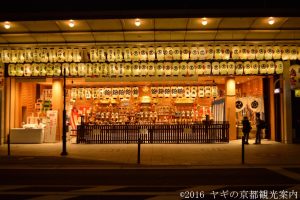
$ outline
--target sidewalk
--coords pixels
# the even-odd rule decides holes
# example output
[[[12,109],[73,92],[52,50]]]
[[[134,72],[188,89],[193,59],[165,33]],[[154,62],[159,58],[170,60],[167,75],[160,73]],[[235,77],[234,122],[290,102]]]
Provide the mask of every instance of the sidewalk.
[[[250,139],[250,144],[245,146],[245,164],[241,165],[241,140],[235,140],[227,144],[141,144],[141,164],[137,165],[137,144],[75,144],[67,143],[68,156],[60,156],[62,149],[62,143],[46,144],[11,144],[11,156],[7,157],[7,144],[0,146],[0,168],[18,167],[57,168],[63,167],[78,168],[84,167],[89,168],[117,168],[140,167],[199,167],[232,167],[275,166],[300,166],[300,144],[283,144],[266,140],[262,140],[262,145],[253,145],[254,141]]]

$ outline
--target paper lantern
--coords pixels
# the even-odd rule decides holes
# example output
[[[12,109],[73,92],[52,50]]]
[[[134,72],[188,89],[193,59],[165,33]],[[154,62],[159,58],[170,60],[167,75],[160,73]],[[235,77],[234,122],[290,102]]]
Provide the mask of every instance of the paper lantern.
[[[186,98],[190,98],[191,96],[190,97],[191,93],[191,89],[190,86],[186,86],[185,88],[184,86],[184,95]]]
[[[164,51],[163,53],[164,49],[163,47],[157,47],[156,50],[156,57],[158,61],[163,61],[164,59]]]
[[[196,98],[197,96],[197,86],[193,86],[191,87],[190,88],[190,94],[191,98]]]
[[[222,59],[225,60],[229,60],[230,58],[230,53],[231,53],[230,51],[230,47],[228,45],[224,45],[223,47],[222,45]]]
[[[92,95],[91,90],[91,88],[86,88],[84,89],[85,97],[87,100],[91,99]]]
[[[229,61],[231,62],[228,62],[227,66],[228,70],[228,74],[231,75],[233,75],[235,72],[235,62]]]
[[[46,76],[47,74],[47,67],[45,63],[41,63],[40,65],[39,63],[39,76]]]
[[[73,51],[73,62],[80,62],[81,60],[80,50],[78,48],[74,48]]]
[[[184,88],[181,86],[180,85],[177,89],[178,93],[178,97],[183,97],[185,93],[184,92]]]
[[[173,60],[181,60],[181,51],[180,47],[176,46],[174,47],[173,48]]]
[[[282,49],[282,60],[289,60],[290,58],[290,47],[288,46],[283,46]]]
[[[290,60],[296,60],[297,58],[297,46],[291,46],[290,49]]]
[[[193,62],[188,62],[187,66],[188,70],[188,75],[190,76],[194,76],[195,74],[195,63]]]
[[[179,74],[182,76],[187,76],[188,74],[188,69],[187,62],[182,62],[180,63]]]
[[[210,60],[214,59],[214,47],[210,45],[209,45],[207,46],[206,47],[206,59]]]
[[[235,74],[238,75],[243,75],[243,62],[236,62],[235,65]]]
[[[121,99],[125,98],[125,88],[122,87],[118,89],[119,93],[119,98]]]
[[[201,46],[198,48],[199,52],[199,60],[205,60],[206,58],[206,48],[203,46]]]
[[[39,69],[40,69],[38,64],[37,63],[33,63],[32,66],[32,76],[39,76]]]
[[[141,74],[140,66],[138,62],[134,62],[133,64],[132,62],[132,75],[135,76],[140,76]]]
[[[248,58],[248,59],[253,60],[254,60],[256,56],[257,48],[255,45],[251,45],[247,48],[249,49]]]
[[[119,88],[112,88],[112,96],[114,99],[118,98],[119,94]]]
[[[162,87],[158,87],[158,95],[156,95],[160,98],[164,97],[164,88]]]
[[[169,98],[171,95],[171,88],[169,87],[164,87],[164,96],[165,98]]]
[[[21,64],[16,64],[16,76],[23,76],[25,73],[25,68],[26,70],[27,68],[28,72],[26,72],[28,75],[31,71],[31,68],[30,70],[31,65],[29,64],[23,64],[25,65]]]
[[[104,88],[104,97],[107,99],[111,97],[112,93],[112,88]]]
[[[117,75],[120,77],[124,76],[124,63],[120,62],[122,63],[117,63],[116,66]]]
[[[218,95],[218,90],[217,86],[212,86],[211,89],[211,93],[212,97],[216,98]]]
[[[257,47],[256,59],[259,60],[263,60],[265,56],[265,47],[260,45]]]
[[[141,62],[143,63],[140,63],[141,76],[146,76],[148,73],[148,64],[145,62]]]
[[[49,76],[53,76],[54,70],[53,72],[54,65],[51,63],[47,63],[46,66],[46,75]]]
[[[220,74],[223,75],[227,75],[228,73],[228,66],[227,62],[221,62],[220,65]]]
[[[87,63],[85,64],[86,70],[86,76],[91,77],[93,74],[93,64],[91,63]]]
[[[259,68],[260,74],[266,74],[267,72],[267,62],[265,61],[260,61],[259,64]]]
[[[101,74],[101,67],[100,63],[95,63],[91,64],[93,65],[92,75],[95,76],[100,76]],[[66,64],[65,62],[63,65]]]
[[[181,47],[181,56],[182,60],[189,60],[190,54],[190,48],[188,46],[185,46]]]
[[[159,76],[163,76],[164,74],[164,63],[162,62],[158,62],[158,64],[157,62],[155,66],[156,70],[154,71],[156,71],[156,75]]]
[[[217,60],[221,60],[223,56],[222,49],[223,48],[219,45],[216,45],[214,48],[214,58]]]
[[[220,69],[219,62],[213,62],[212,65],[212,74],[215,75],[219,75],[220,71]]]
[[[204,66],[203,62],[196,62],[195,64],[196,72],[196,73],[199,77],[199,75],[203,75],[204,73],[204,71],[203,64]]]
[[[39,48],[32,48],[33,63],[34,62],[40,62],[39,53]],[[16,61],[15,54],[13,58],[13,54],[14,54],[12,49],[11,61],[14,62],[16,62],[15,59]]]
[[[277,59],[275,60],[281,59],[281,47],[277,45],[273,46],[273,59]]]
[[[24,49],[20,49],[19,51],[18,49],[18,63],[24,63],[25,59],[25,50]],[[48,62],[48,54],[47,56],[48,53],[47,48],[46,50],[44,47],[43,52],[46,51],[45,56],[44,54],[45,58],[44,60],[43,58],[43,62]]]
[[[83,63],[78,63],[78,75],[81,76],[85,76],[87,72],[87,69],[85,64]]]
[[[265,48],[265,59],[267,60],[271,60],[273,57],[273,47],[269,45],[268,44]]]
[[[236,60],[240,59],[240,47],[238,46],[233,46],[232,49],[232,59]]]
[[[178,96],[178,88],[176,86],[172,86],[171,89],[171,95],[174,99],[175,98]]]
[[[136,98],[139,96],[139,88],[137,87],[133,87],[132,90],[132,96]]]
[[[73,100],[77,100],[76,99],[78,95],[78,93],[77,88],[72,88],[71,91],[71,97]]]
[[[116,68],[116,63],[109,63],[109,73],[110,77],[114,77],[118,76],[118,70]]]
[[[151,76],[155,76],[155,64],[152,62],[148,62],[148,75]]]
[[[283,62],[281,61],[276,61],[275,64],[275,68],[276,74],[282,74],[283,72]]]
[[[151,87],[151,96],[154,98],[158,97],[158,88],[156,87]]]
[[[131,76],[132,74],[132,67],[131,63],[125,63],[124,75],[127,77]]]
[[[26,48],[28,49],[25,49],[25,62],[30,63],[34,60],[33,59],[32,50],[30,48]],[[50,58],[51,54],[51,48],[49,51],[49,62],[51,62]],[[5,54],[5,50],[3,50],[2,58],[4,55],[6,58]],[[4,61],[3,61],[4,63],[6,62]]]
[[[240,59],[245,60],[248,58],[248,46],[244,45],[243,45],[241,46],[240,47],[240,53],[239,51],[240,55],[240,57],[239,55]]]
[[[115,61],[118,62],[122,62],[123,61],[123,57],[122,48],[115,48],[114,52],[115,50]]]
[[[275,63],[272,61],[268,61],[267,64],[267,73],[270,74],[274,74],[275,72]]]
[[[102,63],[100,64],[101,68],[101,75],[102,77],[106,77],[109,76],[110,71],[109,66],[107,63]]]
[[[115,52],[114,48],[111,47],[107,49],[107,61],[110,62],[115,62]]]
[[[9,64],[8,67],[8,75],[11,76],[15,76],[16,74],[16,65],[14,64]]]
[[[204,89],[205,93],[205,97],[209,98],[209,97],[213,96],[211,94],[211,87],[209,86],[205,86]]]
[[[125,96],[126,98],[130,98],[131,96],[131,87],[125,87]]]
[[[174,76],[178,76],[180,71],[180,63],[178,62],[173,62],[172,69],[172,75]]]
[[[69,63],[63,63],[62,66],[62,74],[68,76],[70,75],[70,67]]]
[[[65,60],[65,52],[63,48],[58,48],[56,54],[57,52],[57,62],[64,62]]]
[[[150,61],[154,61],[155,59],[155,48],[153,47],[148,47],[147,52],[148,56],[148,60]]]
[[[97,93],[97,98],[102,99],[104,98],[104,88],[98,88]]]
[[[164,62],[164,67],[165,75],[167,76],[171,76],[172,74],[172,63],[170,62]]]
[[[164,52],[164,56],[165,60],[173,60],[173,48],[169,46],[167,46],[166,48],[165,46]]]
[[[251,62],[249,61],[247,61],[243,63],[244,67],[244,74],[248,75],[252,73],[251,64]]]
[[[98,95],[97,94],[97,89],[95,88],[91,88],[91,94],[93,99],[97,99]]]
[[[203,64],[204,68],[204,74],[206,75],[210,75],[211,73],[212,67],[210,62],[204,62],[204,66]]]
[[[73,52],[71,48],[67,48],[65,51],[65,57],[66,55],[65,60],[67,62],[72,62],[73,60]],[[97,59],[95,62],[96,62],[99,60]],[[95,55],[98,55],[98,51],[97,54]],[[47,62],[46,60],[45,62]]]
[[[98,48],[98,61],[101,62],[106,62],[106,52],[104,48]]]
[[[49,51],[49,62],[57,62],[57,53],[55,48],[50,48]],[[32,63],[33,59],[33,53],[31,50],[29,55],[26,55],[27,58],[25,58],[26,63],[27,62],[26,59],[31,60]],[[28,50],[27,48],[26,53],[26,54],[30,52],[28,51],[27,50]]]
[[[70,66],[70,75],[73,76],[77,76],[78,74],[78,64],[76,63],[71,63]]]
[[[61,64],[59,63],[54,63],[53,70],[53,75],[56,76],[60,76],[61,74]]]
[[[257,61],[253,61],[252,63],[251,61],[251,74],[253,74],[257,75],[259,70],[259,63]]]
[[[199,58],[199,52],[198,47],[192,46],[190,49],[190,60],[198,60]]]
[[[18,51],[16,50],[11,50],[10,64],[11,63],[17,63],[18,59]]]
[[[124,49],[124,61],[129,62],[131,61],[131,55],[132,51],[131,53],[131,48],[127,47],[125,48]]]
[[[11,50],[4,49],[6,50],[2,50],[1,57],[3,63],[10,63]]]

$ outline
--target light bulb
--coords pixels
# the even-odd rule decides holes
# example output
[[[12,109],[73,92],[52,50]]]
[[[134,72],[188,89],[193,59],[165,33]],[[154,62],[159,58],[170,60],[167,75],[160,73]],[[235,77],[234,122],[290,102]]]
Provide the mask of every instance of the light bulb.
[[[74,20],[71,19],[69,22],[69,27],[73,28],[75,25]]]
[[[4,28],[6,29],[10,29],[11,25],[10,26],[10,22],[6,21],[4,24]]]
[[[206,18],[202,18],[202,25],[204,25],[204,26],[208,24],[206,23],[208,23]]]
[[[141,23],[140,19],[136,19],[135,21],[135,25],[138,26],[142,25],[141,24]]]
[[[271,25],[273,25],[275,21],[273,17],[269,17],[268,23]]]

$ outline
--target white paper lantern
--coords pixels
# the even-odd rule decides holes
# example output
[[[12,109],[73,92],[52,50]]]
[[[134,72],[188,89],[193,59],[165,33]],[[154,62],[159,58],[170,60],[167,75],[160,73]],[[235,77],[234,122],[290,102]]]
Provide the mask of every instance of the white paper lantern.
[[[265,57],[265,47],[260,45],[257,47],[256,59],[259,60],[263,60]]]
[[[104,88],[104,98],[108,99],[109,98],[111,97],[112,93],[112,88]]]
[[[72,55],[73,53],[73,62],[80,62],[82,58],[80,54],[80,50],[78,48],[74,48],[73,51]]]
[[[257,48],[255,45],[250,45],[249,48],[248,59],[253,60],[254,60],[256,56]]]
[[[18,59],[18,50],[11,50],[10,64],[11,63],[17,63]]]
[[[59,63],[54,63],[53,70],[53,75],[56,76],[60,76],[61,74],[61,64]]]
[[[180,65],[179,70],[179,74],[182,76],[187,76],[188,74],[188,69],[187,62],[181,62]]]
[[[212,86],[211,89],[211,93],[212,97],[216,98],[218,95],[218,90],[217,86]]]
[[[181,48],[177,46],[173,47],[173,60],[181,60]]]
[[[178,95],[178,97],[183,97],[185,93],[184,88],[182,86],[178,86],[180,87],[177,87]]]
[[[122,48],[115,48],[114,52],[115,50],[115,61],[118,62],[122,62],[123,60],[123,55],[122,51],[123,53]]]
[[[103,99],[104,97],[104,88],[98,88],[97,91],[97,98],[99,99]]]
[[[152,47],[148,47],[147,49],[148,59],[150,61],[154,61],[155,59],[155,48],[151,46]]]
[[[65,53],[65,57],[66,55],[65,60],[67,62],[72,62],[73,60],[73,52],[71,48],[66,48]],[[97,59],[95,62],[96,62],[99,60]],[[97,54],[95,55],[98,55],[98,51]]]
[[[131,57],[132,51],[131,53],[131,48],[127,47],[124,49],[124,60],[127,62],[131,61]]]
[[[178,76],[180,71],[180,66],[179,62],[173,62],[172,67],[172,75],[174,76]]]
[[[155,76],[155,64],[152,62],[148,62],[148,75],[151,76]]]
[[[110,62],[115,62],[115,52],[114,48],[111,47],[107,49],[107,61]]]
[[[25,65],[21,64],[16,64],[16,76],[21,76],[25,75],[25,69],[28,69],[28,72],[26,72],[27,74],[30,73],[31,68],[30,70],[31,65],[29,64],[23,64]]]
[[[155,98],[158,97],[158,88],[156,87],[151,87],[151,97]]]
[[[122,63],[117,63],[116,65],[117,75],[120,77],[124,76],[124,63],[120,62]]]
[[[121,99],[125,98],[125,88],[121,87],[122,88],[118,88],[119,96],[120,100]]]
[[[1,54],[1,58],[3,63],[10,63],[11,50],[5,49],[3,50],[2,50]]]
[[[164,97],[164,88],[162,87],[158,87],[158,95],[156,95],[160,98]]]
[[[92,98],[92,95],[91,88],[85,88],[85,98],[88,100]]]
[[[196,62],[195,64],[196,72],[196,73],[199,77],[199,75],[203,75],[204,73],[204,71],[203,64],[204,66],[203,62]]]
[[[98,95],[97,94],[97,89],[95,88],[91,88],[91,95],[93,99],[97,99]]]
[[[148,73],[148,64],[145,62],[143,62],[141,63],[140,64],[141,76],[146,76]]]
[[[78,63],[78,75],[81,76],[86,76],[87,72],[87,69],[85,63]]]
[[[282,49],[282,60],[289,60],[290,58],[290,47],[288,46],[283,46]]]
[[[195,74],[195,63],[193,62],[188,62],[187,67],[188,65],[187,69],[188,67],[188,75],[190,76],[194,76]]]
[[[133,76],[140,76],[141,74],[140,66],[138,62],[134,62],[132,65],[132,72]]]
[[[58,48],[56,54],[57,52],[57,62],[64,62],[65,60],[65,52],[63,48]]]
[[[197,96],[197,86],[191,86],[190,89],[190,94],[191,98],[196,98]]]
[[[49,51],[49,62],[57,62],[57,53],[55,48],[50,48]],[[32,51],[30,49],[30,53],[28,49],[27,48],[26,53],[26,55],[28,52],[28,56],[27,54],[25,59],[25,60],[27,63],[26,59],[31,60],[32,63],[33,59],[33,55],[34,56]]]
[[[199,52],[198,47],[194,46],[193,45],[190,49],[190,60],[198,60],[199,58]]]
[[[171,95],[171,88],[169,87],[164,87],[164,96],[165,98],[169,98]]]
[[[132,74],[132,67],[131,63],[125,63],[124,75],[127,77],[131,76]]]
[[[290,60],[296,60],[297,58],[297,46],[291,46],[290,49]]]
[[[240,59],[240,47],[238,46],[233,46],[232,49],[232,58],[233,60],[237,60]]]
[[[30,48],[27,48],[25,51],[25,62],[29,63],[33,62],[33,58],[32,51]],[[52,62],[53,62],[53,60],[51,61],[50,58],[51,53],[51,49],[50,48],[49,55],[49,62]],[[4,51],[3,52],[4,54]],[[5,54],[4,55],[5,57]]]
[[[163,76],[165,74],[164,71],[164,63],[163,62],[160,62],[156,63],[156,67],[155,65],[156,69],[156,75],[159,76]]]
[[[222,49],[223,48],[219,45],[216,45],[214,48],[214,58],[217,60],[221,60],[223,56]]]
[[[240,59],[245,60],[248,58],[248,46],[244,45],[240,46],[240,57],[239,55]]]
[[[24,63],[25,59],[25,50],[24,49],[20,49],[19,51],[18,49],[18,63]],[[44,61],[47,62],[48,62],[48,57],[46,53],[47,58],[46,56],[47,60]]]
[[[71,91],[71,98],[74,100],[76,100],[78,95],[77,90],[77,88],[72,88]]]
[[[125,96],[126,98],[130,98],[131,96],[132,90],[131,92],[131,87],[125,87]]]
[[[205,97],[207,97],[208,98],[212,96],[211,87],[210,86],[206,86],[204,87],[205,93]]]
[[[70,75],[73,76],[77,76],[78,74],[78,64],[76,63],[71,63],[70,66]]]
[[[231,51],[230,52],[231,48],[227,45],[225,45],[221,47],[222,49],[222,59],[225,60],[229,60],[230,59],[230,55]]]
[[[49,76],[53,76],[54,70],[53,71],[54,65],[51,63],[47,63],[46,66],[46,75]]]
[[[91,77],[93,74],[93,64],[91,63],[86,63],[86,67],[87,71],[86,76]]]
[[[267,73],[270,74],[274,74],[275,72],[275,63],[272,61],[268,61],[267,64]]]
[[[171,89],[171,95],[174,99],[175,98],[178,96],[178,88],[176,86],[172,86]]]
[[[45,63],[41,63],[40,65],[39,63],[39,76],[46,76],[47,74],[47,65]]]
[[[229,61],[227,66],[228,70],[228,74],[230,75],[233,75],[235,72],[235,62],[230,61],[230,63]]]
[[[172,74],[172,63],[170,62],[164,62],[164,67],[165,75],[167,76],[171,76]]]
[[[32,50],[33,62],[40,62],[39,53],[39,48],[32,48]],[[12,60],[16,58],[11,57],[11,61]]]
[[[118,76],[118,72],[116,68],[116,63],[110,63],[108,64],[109,66],[109,73],[110,77],[114,77]]]
[[[62,74],[68,76],[70,75],[70,67],[69,63],[63,63],[62,66]]]
[[[202,98],[206,95],[205,94],[204,86],[198,86],[198,97]]]
[[[101,66],[101,73],[102,77],[106,77],[109,76],[110,71],[109,66],[107,63],[102,63],[100,64]]]
[[[189,60],[190,48],[188,46],[184,46],[182,47],[181,48],[181,56],[182,60]]]
[[[227,75],[228,73],[228,66],[227,62],[221,62],[220,65],[220,74],[223,75]]]
[[[275,64],[275,68],[276,74],[282,74],[283,72],[283,62],[281,61],[276,61]]]
[[[243,62],[236,62],[235,65],[235,74],[238,75],[243,75]]]
[[[191,90],[190,86],[186,86],[185,88],[184,86],[184,95],[186,98],[190,98],[191,96]]]
[[[212,74],[215,75],[219,75],[220,71],[220,69],[219,62],[213,62],[212,65]]]
[[[112,88],[112,96],[114,99],[118,98],[119,94],[119,88]]]
[[[277,59],[275,60],[281,59],[281,47],[279,45],[275,45],[274,47],[273,45],[273,59]]]
[[[162,47],[157,47],[156,50],[156,57],[158,61],[163,61],[164,59],[164,48]]]
[[[46,48],[40,48],[40,52],[39,50],[40,56],[40,62],[44,62],[44,63],[48,62],[49,58],[48,57],[48,49]],[[23,63],[24,61],[24,55],[25,51],[22,56],[23,58]]]
[[[198,51],[199,49],[199,60],[205,60],[206,58],[206,48],[203,46],[199,46]]]
[[[267,62],[265,61],[260,61],[259,64],[259,68],[260,74],[266,74],[267,72]]]
[[[166,48],[165,46],[164,52],[164,56],[165,60],[173,60],[173,48],[169,46],[167,46]]]
[[[244,67],[244,74],[248,75],[252,73],[251,64],[251,62],[249,61],[247,61],[243,63]]]
[[[100,63],[92,63],[92,76],[99,76],[101,71],[101,68]],[[64,62],[63,66],[65,64]]]
[[[257,61],[253,61],[252,63],[251,61],[251,74],[253,74],[257,75],[259,71],[259,63]]]
[[[203,64],[204,68],[204,74],[206,75],[210,75],[212,70],[212,67],[210,62],[204,62],[204,66]]]
[[[209,45],[207,46],[206,47],[206,59],[210,60],[214,59],[214,47],[210,45]]]
[[[104,48],[98,48],[98,61],[101,62],[105,62],[106,60],[106,52]]]
[[[14,64],[9,64],[8,67],[8,75],[11,76],[16,76],[16,65]]]
[[[269,45],[268,44],[265,48],[265,59],[267,60],[271,60],[273,57],[273,47]]]

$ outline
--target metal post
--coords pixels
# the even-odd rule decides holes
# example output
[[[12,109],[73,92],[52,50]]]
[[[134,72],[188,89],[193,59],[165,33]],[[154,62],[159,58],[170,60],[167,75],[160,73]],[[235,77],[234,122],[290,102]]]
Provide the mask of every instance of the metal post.
[[[244,145],[245,147],[245,143],[244,140],[245,142],[245,138],[243,135],[242,137],[242,164],[244,164],[245,155],[244,157],[245,152]]]
[[[9,157],[11,154],[10,141],[11,125],[11,95],[12,91],[11,86],[11,77],[9,77],[10,83],[10,89],[9,104],[9,109],[8,107],[9,111],[9,132],[7,136],[8,154]]]
[[[140,164],[140,155],[141,145],[142,141],[140,137],[138,139],[138,150],[137,159],[137,163]]]
[[[61,155],[63,156],[68,155],[66,147],[66,68],[62,69],[64,70],[63,73],[64,71],[63,78],[64,83],[63,86],[63,126],[62,143],[62,150]]]

